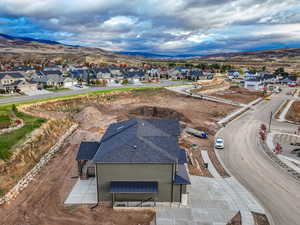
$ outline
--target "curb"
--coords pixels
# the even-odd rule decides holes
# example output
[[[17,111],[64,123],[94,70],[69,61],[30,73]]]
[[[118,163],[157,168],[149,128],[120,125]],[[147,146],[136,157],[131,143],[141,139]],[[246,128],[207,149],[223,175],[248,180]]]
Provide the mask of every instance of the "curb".
[[[272,161],[273,162],[282,169],[289,175],[295,179],[299,182],[300,180],[300,173],[299,173],[292,168],[288,166],[288,165],[278,158],[276,154],[274,154],[272,150],[271,150],[266,142],[267,141],[261,141],[263,140],[259,139],[259,142],[263,149],[266,154]],[[273,135],[270,134],[270,133],[268,133],[268,137]],[[272,141],[273,141],[273,137],[272,137]],[[280,134],[279,132],[278,134]],[[288,133],[287,135],[289,135]]]

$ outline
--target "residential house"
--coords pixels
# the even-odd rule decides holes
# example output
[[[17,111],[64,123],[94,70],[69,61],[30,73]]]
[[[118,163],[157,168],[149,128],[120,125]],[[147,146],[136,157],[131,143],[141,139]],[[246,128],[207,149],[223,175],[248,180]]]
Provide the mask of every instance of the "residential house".
[[[39,88],[56,87],[60,87],[64,86],[64,82],[65,78],[56,74],[48,74],[50,75],[46,75],[38,77],[33,78],[33,81],[37,83]]]
[[[124,79],[128,80],[128,83],[133,84],[141,84],[140,80],[141,81],[145,79],[145,73],[140,71],[138,72],[125,72],[124,75]]]
[[[228,78],[230,79],[234,79],[239,78],[239,74],[240,75],[238,70],[232,69],[233,70],[229,70],[227,73]]]
[[[288,76],[283,76],[279,81],[280,83],[285,85],[292,84],[296,85],[298,80],[297,78],[298,78],[297,76],[287,75]]]
[[[185,78],[189,80],[197,81],[198,80],[205,79],[208,77],[204,76],[204,74],[202,70],[190,70],[187,74]]]
[[[96,68],[98,69],[94,69],[96,75],[96,79],[100,80],[105,79],[105,80],[113,78],[112,77],[112,75],[109,69],[107,68]]]
[[[263,89],[265,85],[263,79],[260,77],[255,76],[253,77],[249,77],[246,79],[244,79],[244,88],[246,88],[252,90],[257,90],[255,91]]]
[[[6,93],[23,92],[29,90],[35,90],[37,89],[37,85],[35,82],[27,81],[23,75],[21,73],[17,72],[1,72],[0,75],[0,91]]]
[[[180,126],[178,120],[166,119],[132,119],[130,120],[114,123],[109,126],[102,138],[99,142],[82,142],[80,146],[76,159],[78,163],[78,172],[81,179],[86,179],[95,176],[97,181],[97,196],[98,202],[111,202],[113,206],[127,202],[139,202],[143,201],[160,202],[182,202],[183,198],[187,198],[187,187],[190,183],[189,176],[187,170],[187,159],[185,150],[181,149],[178,144],[178,139],[181,132]]]

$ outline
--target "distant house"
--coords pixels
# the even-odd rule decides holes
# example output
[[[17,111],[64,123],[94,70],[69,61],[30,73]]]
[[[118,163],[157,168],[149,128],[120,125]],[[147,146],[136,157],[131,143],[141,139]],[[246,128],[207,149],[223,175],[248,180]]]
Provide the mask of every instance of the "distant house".
[[[178,144],[178,138],[181,132],[179,124],[177,120],[163,119],[132,119],[125,121],[111,124],[106,131],[100,142],[82,142],[80,146],[76,159],[78,163],[78,172],[81,179],[86,179],[95,176],[97,181],[97,196],[98,202],[110,202],[115,206],[124,202],[141,202],[145,201],[156,202],[182,202],[183,197],[187,196],[187,187],[190,183],[189,176],[187,170],[187,159],[185,150],[181,149]]]
[[[231,69],[233,70],[229,70],[227,74],[228,78],[230,79],[234,79],[239,78],[239,74],[240,75],[238,70]]]
[[[109,68],[108,68],[111,74],[116,77],[120,77],[123,76],[123,69],[121,67],[113,66],[109,66]]]
[[[298,78],[299,79],[297,76],[287,75],[282,77],[281,78],[279,81],[281,84],[288,85],[297,85],[299,82]]]
[[[4,93],[25,92],[23,91],[30,90],[35,90],[37,89],[37,85],[35,82],[27,81],[23,75],[21,73],[17,72],[3,72],[1,73],[0,74],[0,91]]]
[[[134,84],[140,84],[140,81],[145,79],[145,75],[144,72],[140,72],[140,71],[138,72],[125,72],[124,75],[124,79],[128,80],[129,83]]]
[[[78,81],[77,80],[70,77],[65,77],[67,78],[64,78],[63,82],[63,86],[67,88],[72,87],[76,85],[77,85]]]
[[[64,86],[64,80],[65,78],[56,74],[48,74],[50,75],[45,75],[38,77],[33,78],[33,81],[37,83],[39,83],[38,84],[40,88],[53,87],[60,87]]]
[[[251,77],[249,78],[248,76],[248,78],[244,80],[244,88],[246,88],[252,90],[260,90],[264,88],[264,83],[262,78],[258,77]]]
[[[112,77],[112,75],[109,69],[107,68],[98,68],[94,70],[96,75],[96,79],[100,80],[103,79],[111,79]]]
[[[192,70],[188,72],[186,76],[186,79],[196,81],[201,79],[205,79],[207,77],[205,76],[204,75],[204,74],[202,70]]]
[[[278,81],[278,77],[276,75],[267,73],[265,72],[261,72],[259,75],[264,82],[265,83],[277,83]]]
[[[94,71],[89,69],[86,69],[78,68],[76,69],[70,70],[69,72],[69,76],[74,79],[85,81],[87,81],[89,79],[94,80],[92,79],[96,79],[96,76]]]

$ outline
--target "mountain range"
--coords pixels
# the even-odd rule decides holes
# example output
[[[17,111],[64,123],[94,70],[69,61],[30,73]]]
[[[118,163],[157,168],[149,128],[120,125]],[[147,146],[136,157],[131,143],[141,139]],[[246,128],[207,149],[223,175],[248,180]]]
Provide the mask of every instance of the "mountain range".
[[[143,52],[127,52],[129,51],[116,52],[106,51],[102,49],[98,48],[68,45],[55,41],[39,39],[35,39],[26,37],[17,37],[5,34],[0,34],[0,55],[11,54],[47,54],[58,55],[67,54],[85,58],[89,57],[101,62],[114,63],[127,63],[134,64],[139,63],[142,61],[146,61],[150,58],[169,60],[184,59],[188,61],[204,61],[227,62],[256,62],[261,63],[265,62],[270,63],[274,62],[287,63],[300,63],[300,48],[284,48],[253,51],[229,53],[224,53],[209,55],[203,55],[185,54],[175,55],[159,54]]]

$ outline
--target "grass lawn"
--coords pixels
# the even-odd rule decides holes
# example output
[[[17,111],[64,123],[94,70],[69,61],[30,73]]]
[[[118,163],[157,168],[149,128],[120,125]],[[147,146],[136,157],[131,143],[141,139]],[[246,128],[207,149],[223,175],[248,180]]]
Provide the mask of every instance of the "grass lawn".
[[[70,90],[72,89],[66,88],[46,88],[46,90],[53,92],[57,92]]]
[[[25,125],[21,128],[6,134],[1,134],[0,137],[0,159],[7,160],[11,156],[12,152],[12,147],[18,142],[24,139],[26,136],[28,134],[35,129],[39,127],[42,123],[46,121],[47,120],[38,118],[18,112],[17,111],[16,116],[24,121]],[[0,121],[3,121],[9,119],[9,116],[12,112],[11,106],[0,106]]]

